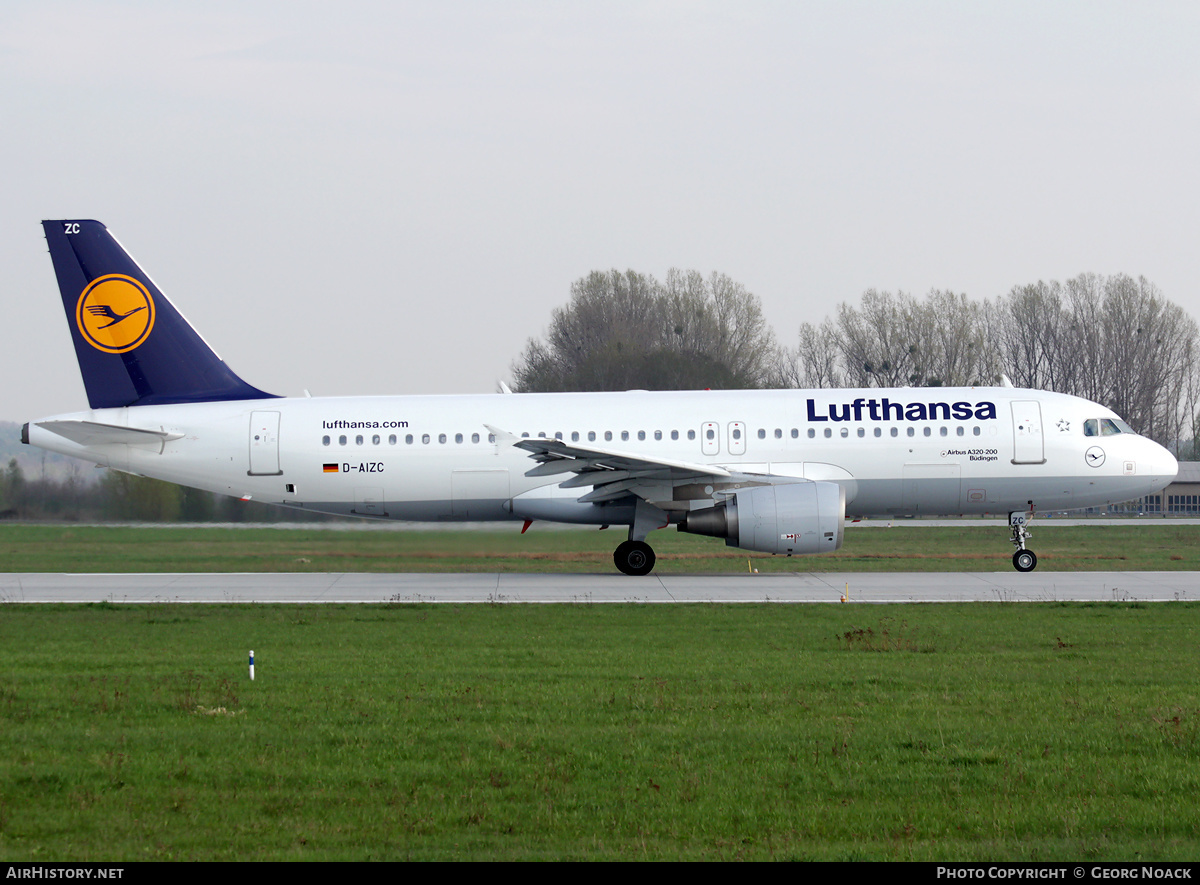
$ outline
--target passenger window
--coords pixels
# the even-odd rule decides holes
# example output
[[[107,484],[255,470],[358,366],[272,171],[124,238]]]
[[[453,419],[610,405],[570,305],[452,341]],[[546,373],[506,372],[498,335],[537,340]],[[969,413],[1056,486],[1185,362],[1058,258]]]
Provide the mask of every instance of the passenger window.
[[[865,435],[865,429],[860,426],[857,430],[857,436],[862,439]]]
[[[882,436],[882,429],[877,426],[874,430],[874,435],[877,439]]]
[[[670,436],[673,441],[677,441],[679,438],[679,434],[677,430],[672,430]]]
[[[356,445],[362,446],[364,442],[364,437],[361,435],[356,435]]]
[[[405,444],[409,445],[413,444],[414,440],[413,435],[409,434],[405,436]]]
[[[923,435],[926,437],[930,437],[932,434],[932,429],[927,426],[923,428]]]
[[[573,431],[571,434],[571,438],[572,442],[577,442],[581,439],[578,431]]]
[[[629,433],[627,430],[621,432],[621,440],[626,442],[629,438]]]
[[[447,436],[445,433],[441,433],[438,437],[439,444],[445,444],[447,441]]]
[[[799,432],[797,428],[791,428],[791,439],[799,439]]]
[[[373,435],[372,440],[372,445],[379,445],[381,441],[380,435]]]
[[[596,433],[593,431],[589,431],[587,435],[588,441],[596,441]]]
[[[398,440],[396,434],[390,434],[389,437],[389,445],[396,445]]]
[[[687,440],[695,440],[696,436],[695,430],[688,429],[687,434]]]
[[[459,444],[463,443],[464,439],[462,432],[455,435],[455,443]]]
[[[471,437],[471,442],[476,444],[480,442],[480,435],[477,433],[473,433]]]
[[[840,434],[842,438],[847,438],[849,434],[849,429],[845,427],[841,427]]]
[[[890,434],[893,438],[899,436],[898,428],[893,426],[890,430]]]
[[[605,441],[612,441],[612,431],[604,431],[604,437]]]
[[[645,431],[639,430],[637,433],[637,437],[639,441],[645,441]]]
[[[423,444],[429,444],[431,440],[430,434],[423,434],[421,440]]]
[[[774,432],[775,439],[783,439],[783,434],[782,429],[776,428]]]
[[[807,433],[809,439],[815,438],[816,433],[814,428],[809,427]]]
[[[662,440],[662,431],[657,429],[654,433],[654,438],[657,442]]]
[[[829,427],[824,429],[824,434],[825,438],[831,438],[832,436],[832,431]]]
[[[322,438],[323,445],[328,446],[331,444],[331,440],[330,436],[326,435]]]

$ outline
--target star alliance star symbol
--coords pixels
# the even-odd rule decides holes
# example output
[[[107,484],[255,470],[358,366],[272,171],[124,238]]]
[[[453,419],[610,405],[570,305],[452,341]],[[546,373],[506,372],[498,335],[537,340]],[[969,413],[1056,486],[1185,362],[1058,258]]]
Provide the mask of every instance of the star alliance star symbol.
[[[1066,419],[1061,419],[1057,422],[1057,426],[1060,432],[1068,432],[1070,428],[1070,422]]]

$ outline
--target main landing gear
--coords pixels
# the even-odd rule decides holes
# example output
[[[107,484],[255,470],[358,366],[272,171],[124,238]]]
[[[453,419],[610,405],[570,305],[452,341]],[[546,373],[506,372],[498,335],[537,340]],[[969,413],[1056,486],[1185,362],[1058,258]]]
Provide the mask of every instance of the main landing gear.
[[[644,541],[626,540],[619,545],[614,553],[614,561],[617,568],[626,575],[637,576],[643,576],[649,574],[653,568],[656,560],[655,554],[649,544]]]
[[[1012,529],[1011,541],[1017,549],[1012,558],[1014,568],[1020,572],[1032,572],[1037,566],[1037,557],[1035,553],[1025,548],[1025,541],[1031,536],[1026,527],[1033,514],[1032,506],[1030,512],[1011,512],[1009,516],[1009,523]]]
[[[635,509],[634,523],[630,526],[628,539],[620,544],[614,552],[614,562],[619,571],[629,576],[645,576],[651,572],[655,564],[656,558],[653,550],[645,540],[650,531],[665,527],[670,522],[667,513],[639,497]]]

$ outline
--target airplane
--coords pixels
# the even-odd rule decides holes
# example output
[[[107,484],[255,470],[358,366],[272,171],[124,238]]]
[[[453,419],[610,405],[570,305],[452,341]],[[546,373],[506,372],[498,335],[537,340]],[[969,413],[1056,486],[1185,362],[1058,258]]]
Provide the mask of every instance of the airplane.
[[[535,520],[629,529],[614,553],[614,565],[626,575],[648,575],[656,564],[649,533],[673,524],[680,531],[721,538],[731,547],[786,556],[839,549],[847,519],[946,514],[1008,514],[1015,569],[1032,572],[1038,557],[1025,545],[1034,513],[1101,506],[1158,492],[1174,479],[1179,465],[1167,449],[1136,433],[1110,409],[1071,395],[1007,387],[565,393],[292,398],[267,393],[243,381],[204,341],[105,227],[94,219],[43,222],[90,409],[35,420],[22,427],[22,442],[115,469],[227,495],[311,511],[386,520],[523,522],[522,532]]]

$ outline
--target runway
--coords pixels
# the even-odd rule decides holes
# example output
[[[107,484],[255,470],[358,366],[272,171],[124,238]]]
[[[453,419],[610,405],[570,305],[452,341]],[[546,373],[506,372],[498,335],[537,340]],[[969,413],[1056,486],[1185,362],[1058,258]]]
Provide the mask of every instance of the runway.
[[[1143,601],[1147,602],[1200,600],[1200,572],[1036,572],[1023,575],[1014,571],[990,573],[811,573],[629,577],[613,574],[580,575],[484,573],[478,574],[258,573],[224,574],[0,574],[0,604],[41,603],[400,603],[508,604],[513,603],[816,603],[853,604],[964,602]]]

